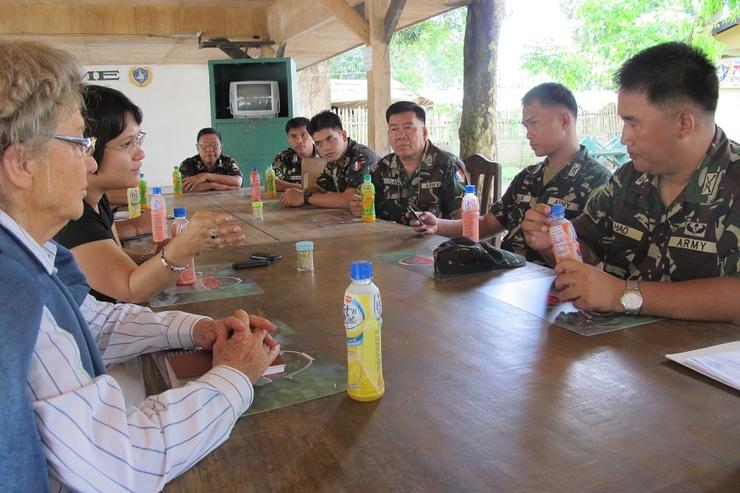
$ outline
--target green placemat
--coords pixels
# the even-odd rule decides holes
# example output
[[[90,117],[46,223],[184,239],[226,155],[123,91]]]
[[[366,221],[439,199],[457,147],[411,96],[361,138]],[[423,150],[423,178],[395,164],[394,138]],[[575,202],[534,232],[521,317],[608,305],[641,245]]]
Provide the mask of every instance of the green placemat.
[[[335,362],[293,331],[281,321],[273,321],[278,328],[275,338],[280,343],[283,357],[286,362],[286,370],[282,373],[260,378],[255,385],[255,397],[252,405],[244,415],[250,415],[335,394],[346,391],[347,372],[346,367]]]
[[[159,293],[150,301],[149,305],[154,308],[219,299],[252,295],[264,293],[262,289],[246,275],[245,270],[233,270],[230,264],[220,264],[200,266],[196,263],[197,280],[194,285],[186,286],[172,286]]]

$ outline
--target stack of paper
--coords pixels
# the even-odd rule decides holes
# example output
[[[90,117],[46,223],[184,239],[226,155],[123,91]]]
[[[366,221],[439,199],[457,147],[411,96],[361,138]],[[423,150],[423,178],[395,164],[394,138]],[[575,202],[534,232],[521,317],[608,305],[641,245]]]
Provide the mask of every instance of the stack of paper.
[[[666,357],[736,389],[740,390],[740,341],[735,341],[730,343],[722,344],[692,351],[674,354],[667,354]]]

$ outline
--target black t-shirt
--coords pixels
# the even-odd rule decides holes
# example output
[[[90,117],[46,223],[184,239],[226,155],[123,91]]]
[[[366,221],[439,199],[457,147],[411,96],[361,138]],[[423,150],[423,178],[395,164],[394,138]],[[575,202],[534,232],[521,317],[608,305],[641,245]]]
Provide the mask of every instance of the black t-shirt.
[[[80,219],[69,222],[53,239],[68,249],[91,242],[108,239],[115,240],[112,230],[114,216],[107,198],[104,194],[98,205],[99,213],[94,210],[86,201],[83,201],[84,209],[83,215]],[[116,300],[91,288],[90,293],[97,299],[101,301],[115,302]]]

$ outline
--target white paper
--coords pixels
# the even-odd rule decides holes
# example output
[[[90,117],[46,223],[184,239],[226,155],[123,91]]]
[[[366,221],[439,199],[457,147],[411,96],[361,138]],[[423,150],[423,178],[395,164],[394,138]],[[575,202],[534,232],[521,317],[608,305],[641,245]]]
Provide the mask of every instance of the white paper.
[[[671,354],[667,354],[666,357],[681,364],[734,388],[740,390],[740,341],[736,341],[682,353]]]

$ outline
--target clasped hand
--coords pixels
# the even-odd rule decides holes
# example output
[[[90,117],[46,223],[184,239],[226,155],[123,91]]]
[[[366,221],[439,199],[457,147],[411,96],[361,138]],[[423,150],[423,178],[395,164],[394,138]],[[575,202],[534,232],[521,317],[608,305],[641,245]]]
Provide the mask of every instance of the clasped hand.
[[[212,350],[213,356],[213,366],[224,365],[237,369],[246,375],[253,383],[257,381],[278,355],[280,351],[280,346],[269,333],[276,331],[276,326],[264,318],[248,314],[243,310],[234,310],[233,316],[216,320],[201,320],[193,327],[193,338],[195,343],[202,348]]]

